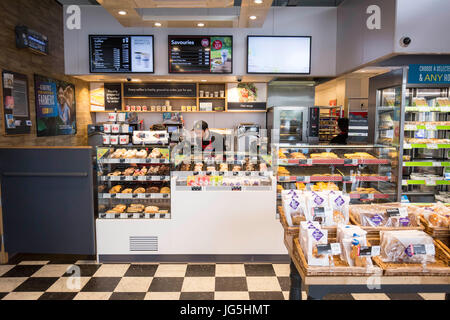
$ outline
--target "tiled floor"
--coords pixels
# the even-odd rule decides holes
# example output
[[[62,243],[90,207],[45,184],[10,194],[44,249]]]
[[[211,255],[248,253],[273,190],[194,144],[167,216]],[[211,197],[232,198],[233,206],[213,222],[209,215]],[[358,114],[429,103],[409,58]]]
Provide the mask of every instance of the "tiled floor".
[[[72,261],[68,258],[58,260],[31,260],[18,261],[13,265],[0,265],[0,299],[7,300],[170,300],[280,300],[288,299],[290,284],[288,264],[97,264],[93,261],[86,260]],[[352,294],[328,295],[324,299],[335,300],[378,300],[410,299],[443,300],[444,294]],[[304,291],[303,298],[307,298]]]

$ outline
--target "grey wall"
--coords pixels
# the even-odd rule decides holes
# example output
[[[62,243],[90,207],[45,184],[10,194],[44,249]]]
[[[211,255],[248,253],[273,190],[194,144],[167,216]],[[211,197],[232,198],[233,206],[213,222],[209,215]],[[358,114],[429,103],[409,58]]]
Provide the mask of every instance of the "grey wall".
[[[65,70],[68,75],[84,75],[89,74],[89,53],[88,34],[155,34],[155,75],[168,75],[168,52],[167,35],[172,34],[200,34],[211,35],[216,34],[233,35],[234,44],[234,75],[246,75],[247,45],[247,34],[264,35],[299,35],[312,36],[312,76],[334,76],[336,68],[336,39],[337,9],[333,7],[308,7],[272,8],[262,29],[176,29],[142,28],[124,28],[104,9],[100,6],[81,6],[81,30],[69,30],[65,27]]]
[[[393,47],[395,25],[396,5],[395,0],[346,0],[338,7],[337,14],[337,50],[336,57],[338,62],[336,72],[339,75],[357,68],[362,65],[392,53],[394,48]],[[368,30],[366,23],[369,16],[366,12],[368,5],[378,5],[381,9],[381,30]]]
[[[315,87],[312,85],[310,86],[302,84],[269,84],[268,89],[268,107],[277,106],[314,106],[315,94]]]
[[[394,51],[400,53],[450,53],[450,0],[397,0],[397,15],[395,37],[394,42],[395,46]],[[405,48],[400,46],[399,40],[404,36],[409,36],[412,40],[411,44]]]

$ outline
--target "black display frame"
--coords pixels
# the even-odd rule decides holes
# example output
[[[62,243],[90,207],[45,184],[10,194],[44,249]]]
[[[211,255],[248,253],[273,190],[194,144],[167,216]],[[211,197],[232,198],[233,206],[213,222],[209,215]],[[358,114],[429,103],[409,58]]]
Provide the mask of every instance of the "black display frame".
[[[155,36],[153,35],[135,35],[137,34],[131,35],[127,34],[123,35],[117,34],[90,34],[89,37],[89,70],[91,74],[154,74],[155,72]],[[151,37],[152,39],[152,57],[153,71],[151,72],[112,72],[113,71],[105,72],[98,72],[92,71],[92,50],[91,41],[92,37],[103,37],[101,36],[106,37]]]
[[[22,135],[31,134],[32,125],[28,125],[27,122],[31,120],[30,97],[30,89],[28,75],[12,71],[6,70],[1,70],[1,84],[2,88],[1,103],[3,112],[2,113],[3,120],[4,126],[4,136],[15,136]],[[17,76],[25,81],[26,85],[26,99],[28,116],[17,116],[20,120],[25,121],[25,124],[18,127],[12,128],[8,128],[6,119],[6,115],[14,114],[9,112],[6,108],[5,101],[6,96],[5,91],[10,90],[12,95],[15,88],[9,89],[5,88],[5,81],[4,74],[10,74],[15,77]]]
[[[281,36],[277,35],[248,35],[247,38],[247,50],[246,73],[249,74],[258,74],[262,75],[266,74],[271,75],[273,74],[278,75],[310,75],[312,70],[312,36],[285,35]],[[309,38],[310,40],[310,50],[309,68],[309,72],[307,73],[299,73],[295,72],[289,73],[291,72],[278,73],[256,72],[249,72],[249,42],[250,38]]]
[[[234,66],[234,42],[233,35],[168,35],[168,40],[167,44],[168,52],[168,74],[186,74],[207,75],[226,75],[233,74]],[[227,37],[231,38],[232,59],[231,64],[231,72],[223,73],[214,73],[210,72],[206,73],[198,72],[172,72],[170,66],[171,50],[170,41],[170,37],[194,37],[198,38],[207,37],[209,38],[214,37]]]

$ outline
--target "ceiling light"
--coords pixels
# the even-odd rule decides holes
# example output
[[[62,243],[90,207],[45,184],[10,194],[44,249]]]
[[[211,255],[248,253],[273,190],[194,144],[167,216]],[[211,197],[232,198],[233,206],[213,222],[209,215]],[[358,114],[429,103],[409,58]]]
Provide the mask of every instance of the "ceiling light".
[[[262,4],[263,2],[263,0],[254,0],[254,3],[257,4]]]
[[[250,16],[249,18],[252,20],[256,20],[258,18],[255,16]]]
[[[203,23],[198,23],[197,26],[199,27],[203,27],[206,25]]]
[[[127,15],[127,12],[123,10],[117,12],[119,13],[117,14],[122,15]]]
[[[157,22],[156,21],[154,25],[157,27],[161,27],[163,25],[161,23]]]
[[[201,80],[201,82],[207,82],[207,80]]]

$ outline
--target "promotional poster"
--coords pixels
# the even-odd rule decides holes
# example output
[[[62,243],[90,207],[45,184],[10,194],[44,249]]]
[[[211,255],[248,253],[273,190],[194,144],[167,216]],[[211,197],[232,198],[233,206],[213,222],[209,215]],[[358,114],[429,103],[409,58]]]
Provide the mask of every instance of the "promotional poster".
[[[3,95],[3,110],[5,121],[5,135],[12,135],[29,134],[31,131],[31,126],[28,97],[28,80],[26,75],[8,71],[2,71]]]
[[[35,75],[36,110],[37,132],[37,137],[47,136],[72,135],[76,135],[76,110],[75,87],[73,84],[37,75]]]

